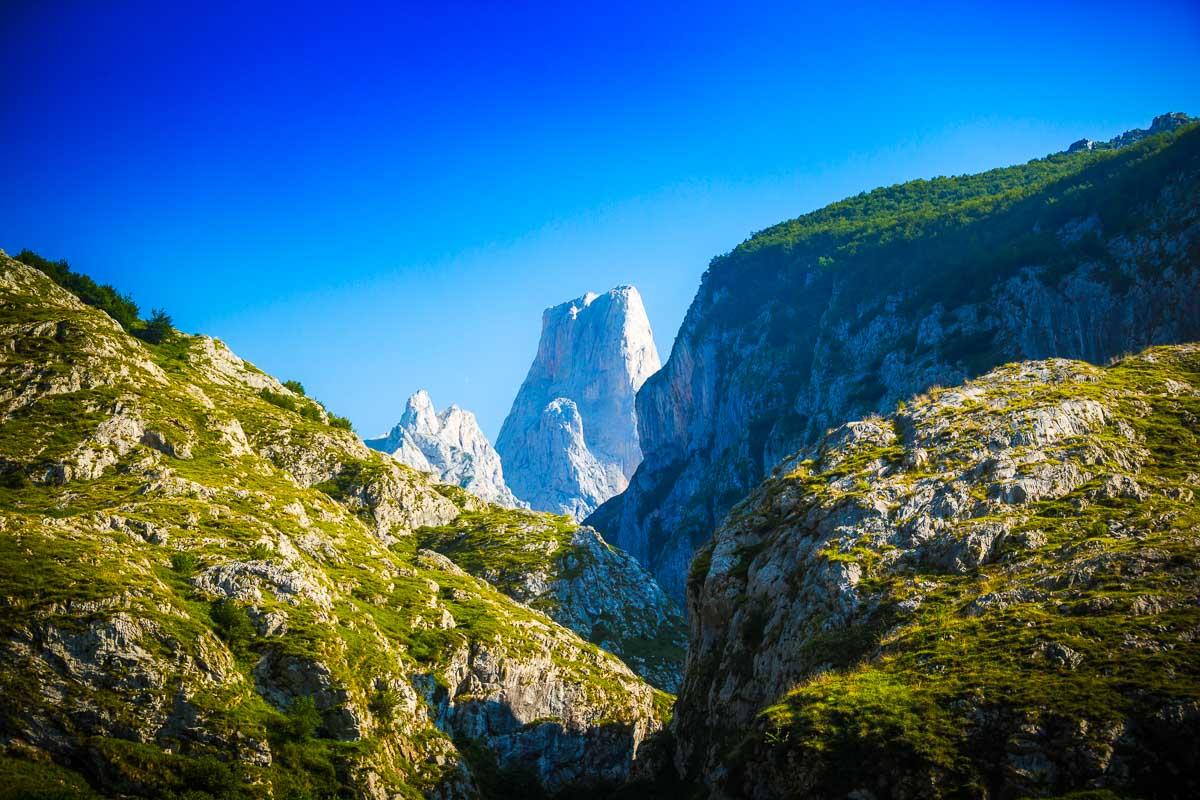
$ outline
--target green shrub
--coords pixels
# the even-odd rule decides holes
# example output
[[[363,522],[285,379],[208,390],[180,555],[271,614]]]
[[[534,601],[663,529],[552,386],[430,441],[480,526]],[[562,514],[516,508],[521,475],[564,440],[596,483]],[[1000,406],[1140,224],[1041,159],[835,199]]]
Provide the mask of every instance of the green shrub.
[[[296,412],[303,418],[311,421],[322,422],[322,414],[320,408],[315,404],[302,402],[297,404]]]
[[[160,344],[169,340],[174,333],[173,320],[163,309],[154,309],[150,319],[143,328],[134,331],[135,335],[147,342],[153,344]]]
[[[322,723],[322,718],[313,698],[309,696],[295,697],[287,709],[283,723],[278,727],[283,740],[295,742],[305,742],[316,737]]]
[[[264,388],[259,393],[260,397],[271,404],[289,411],[297,412],[297,402],[293,397]]]
[[[210,607],[210,618],[219,637],[223,640],[236,652],[243,652],[247,649],[255,634],[254,627],[242,606],[231,600],[223,598],[212,603]]]
[[[66,260],[51,261],[28,249],[24,249],[17,255],[16,259],[44,273],[61,286],[74,294],[84,303],[105,311],[127,331],[132,331],[141,327],[138,307],[131,297],[120,293],[111,286],[98,284],[89,277],[71,270]]]
[[[382,721],[389,722],[394,719],[396,710],[400,707],[402,699],[399,693],[392,689],[379,689],[371,696],[368,706],[371,713]]]
[[[201,792],[214,798],[231,798],[243,796],[243,782],[240,776],[230,765],[211,755],[207,755],[188,759],[182,763],[180,770],[180,781],[187,789],[186,798]]]
[[[295,380],[288,380],[283,382],[283,386],[296,394],[302,396],[306,396],[306,393],[302,383]]]
[[[328,422],[333,427],[349,431],[353,431],[353,427],[351,422],[348,418],[330,413],[328,416]]]
[[[250,547],[249,555],[252,560],[268,560],[274,557],[275,551],[267,545],[261,542],[257,542]]]
[[[22,489],[28,487],[30,483],[25,473],[18,468],[14,468],[0,475],[0,486],[10,489]]]
[[[181,575],[188,576],[192,575],[198,565],[198,559],[195,554],[188,552],[178,552],[171,555],[171,565],[173,570]]]

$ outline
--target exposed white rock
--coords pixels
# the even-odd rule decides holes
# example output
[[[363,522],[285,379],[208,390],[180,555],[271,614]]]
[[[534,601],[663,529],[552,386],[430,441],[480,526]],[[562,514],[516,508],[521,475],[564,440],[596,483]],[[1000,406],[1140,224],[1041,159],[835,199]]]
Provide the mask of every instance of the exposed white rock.
[[[452,405],[440,413],[436,413],[430,395],[423,388],[409,398],[399,423],[385,436],[366,440],[366,444],[419,471],[432,474],[441,482],[457,485],[490,502],[510,508],[526,507],[506,485],[500,457],[480,428],[473,413]]]
[[[496,441],[513,490],[537,509],[583,518],[605,500],[623,491],[641,460],[634,397],[647,378],[659,369],[660,363],[651,328],[639,292],[632,286],[619,286],[601,295],[592,293],[545,310],[538,352]]]

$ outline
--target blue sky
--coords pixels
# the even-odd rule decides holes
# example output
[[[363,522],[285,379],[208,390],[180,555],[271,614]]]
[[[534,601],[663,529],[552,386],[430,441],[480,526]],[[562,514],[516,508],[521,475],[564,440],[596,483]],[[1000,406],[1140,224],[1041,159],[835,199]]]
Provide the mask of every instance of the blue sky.
[[[254,3],[252,11],[185,3],[14,2],[0,5],[0,108],[5,188],[0,194],[0,246],[12,254],[26,246],[131,292],[144,308],[164,306],[183,330],[217,335],[270,373],[297,379],[368,436],[392,425],[409,393],[424,385],[440,407],[453,402],[474,410],[494,437],[535,351],[542,308],[589,291],[632,282],[642,291],[664,359],[708,261],[759,229],[861,190],[914,177],[975,171],[1043,155],[1081,137],[1106,138],[1171,109],[1200,114],[1200,5],[1190,2],[924,4],[918,11],[899,3],[759,4]]]

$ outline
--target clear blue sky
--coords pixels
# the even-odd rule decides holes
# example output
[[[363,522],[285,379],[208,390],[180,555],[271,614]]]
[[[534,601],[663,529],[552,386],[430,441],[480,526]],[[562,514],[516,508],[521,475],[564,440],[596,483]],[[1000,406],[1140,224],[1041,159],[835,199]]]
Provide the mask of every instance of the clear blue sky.
[[[757,230],[863,189],[914,177],[973,171],[1043,155],[1081,137],[1106,138],[1171,109],[1200,114],[1200,5],[1194,2],[966,3],[849,3],[760,5],[747,3],[513,4],[98,3],[8,0],[0,4],[0,145],[5,185],[0,194],[0,248],[34,248],[133,294],[143,307],[164,306],[182,329],[216,335],[272,374],[299,379],[367,436],[391,426],[410,391],[427,386],[439,407],[455,402],[476,412],[493,437],[534,354],[542,308],[589,291],[631,282],[642,290],[664,359],[708,260]]]

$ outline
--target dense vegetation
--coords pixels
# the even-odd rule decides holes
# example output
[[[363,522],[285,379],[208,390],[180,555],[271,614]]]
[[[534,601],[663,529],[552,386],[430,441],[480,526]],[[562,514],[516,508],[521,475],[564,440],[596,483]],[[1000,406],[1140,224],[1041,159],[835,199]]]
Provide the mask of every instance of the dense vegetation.
[[[991,286],[995,276],[1028,265],[1051,266],[1047,279],[1057,277],[1053,267],[1075,265],[1083,258],[1108,260],[1097,236],[1089,232],[1068,243],[1059,234],[1060,227],[1081,216],[1096,215],[1099,228],[1111,235],[1146,223],[1140,211],[1173,175],[1198,174],[1194,168],[1200,156],[1200,126],[1193,123],[1119,149],[1061,152],[1020,165],[975,174],[916,180],[863,193],[758,232],[734,250],[714,259],[704,279],[717,300],[706,322],[720,326],[744,324],[769,304],[785,311],[811,285],[809,276],[836,271],[862,278],[845,284],[859,289],[840,298],[850,308],[864,293],[905,286],[927,306],[936,302],[955,303]]]
[[[171,317],[162,309],[154,309],[149,320],[143,320],[139,315],[141,311],[130,295],[119,292],[109,284],[98,284],[88,275],[73,271],[66,260],[50,260],[28,249],[24,249],[16,256],[18,260],[43,272],[64,288],[70,291],[83,302],[106,312],[127,331],[152,344],[159,344],[167,340],[174,330]]]

